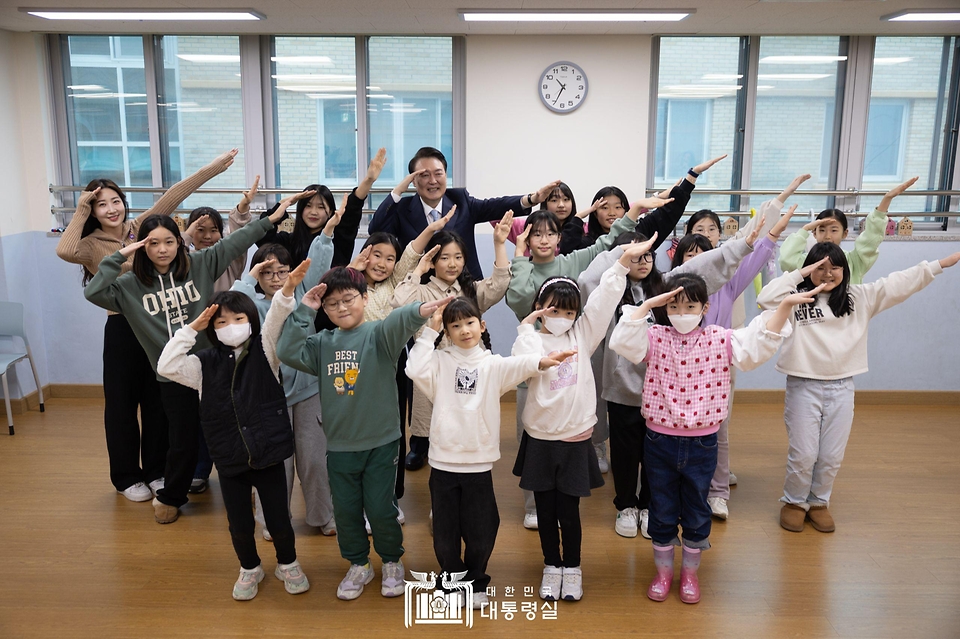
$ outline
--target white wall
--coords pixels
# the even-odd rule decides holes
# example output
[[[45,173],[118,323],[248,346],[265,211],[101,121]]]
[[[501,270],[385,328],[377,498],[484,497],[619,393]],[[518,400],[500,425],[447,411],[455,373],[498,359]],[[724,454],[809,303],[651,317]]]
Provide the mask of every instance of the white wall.
[[[596,190],[610,184],[621,187],[631,199],[641,198],[645,185],[651,42],[650,36],[466,36],[466,185],[475,197],[489,197],[530,192],[551,181],[561,179],[571,186],[580,207],[588,206]],[[537,90],[541,72],[549,65],[562,60],[579,64],[589,79],[588,94],[582,106],[570,114],[555,114],[542,104]]]

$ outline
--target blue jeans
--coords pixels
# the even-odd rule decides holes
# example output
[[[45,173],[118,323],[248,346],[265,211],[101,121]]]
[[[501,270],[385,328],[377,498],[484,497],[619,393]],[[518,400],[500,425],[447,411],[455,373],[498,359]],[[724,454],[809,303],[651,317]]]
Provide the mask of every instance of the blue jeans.
[[[699,437],[669,436],[648,429],[644,449],[644,463],[650,483],[651,495],[648,530],[654,544],[662,546],[679,545],[678,526],[682,526],[683,545],[689,548],[710,549],[711,512],[707,502],[709,487],[717,465],[718,446],[716,433]]]

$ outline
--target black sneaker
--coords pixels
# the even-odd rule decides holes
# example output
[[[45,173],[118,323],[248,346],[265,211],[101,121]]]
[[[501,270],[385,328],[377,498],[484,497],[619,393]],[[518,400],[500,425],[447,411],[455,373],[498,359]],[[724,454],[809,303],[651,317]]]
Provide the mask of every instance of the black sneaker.
[[[404,462],[406,471],[416,471],[424,466],[426,455],[415,451],[411,451],[406,456]]]
[[[198,494],[202,493],[206,491],[208,487],[208,480],[203,478],[193,478],[190,486],[188,490],[189,494]]]

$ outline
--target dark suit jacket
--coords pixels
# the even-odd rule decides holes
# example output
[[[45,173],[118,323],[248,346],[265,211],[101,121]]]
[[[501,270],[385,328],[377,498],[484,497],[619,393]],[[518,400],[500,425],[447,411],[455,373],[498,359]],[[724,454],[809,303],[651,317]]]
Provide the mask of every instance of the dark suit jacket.
[[[484,277],[476,252],[474,229],[476,224],[499,220],[509,210],[513,210],[516,217],[524,214],[520,204],[521,196],[509,196],[485,199],[474,198],[463,188],[451,188],[446,190],[441,205],[441,213],[445,215],[455,203],[458,209],[444,230],[454,231],[461,236],[469,249],[466,258],[466,267],[477,281]],[[392,196],[388,194],[375,213],[369,225],[369,233],[388,232],[398,237],[402,248],[422,233],[428,224],[419,195],[403,197],[400,201],[395,203]]]

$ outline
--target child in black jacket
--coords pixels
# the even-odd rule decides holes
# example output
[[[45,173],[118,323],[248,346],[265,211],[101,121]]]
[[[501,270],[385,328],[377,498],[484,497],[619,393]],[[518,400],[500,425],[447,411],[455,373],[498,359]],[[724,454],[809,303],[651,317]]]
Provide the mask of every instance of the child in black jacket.
[[[287,489],[283,461],[294,453],[294,442],[283,388],[279,380],[279,361],[275,347],[286,316],[270,307],[261,332],[257,308],[249,297],[234,290],[215,294],[210,306],[191,324],[179,330],[164,348],[158,363],[158,372],[167,378],[199,391],[201,424],[211,457],[217,468],[233,544],[241,564],[240,576],[234,587],[233,599],[249,600],[255,597],[264,574],[256,548],[250,496],[251,486],[259,492],[267,526],[273,537],[278,564],[274,575],[284,582],[286,591],[295,595],[309,590],[309,583],[297,560],[294,534],[287,507]],[[311,261],[307,260],[288,276],[284,291],[290,286],[290,295],[306,273]],[[190,355],[199,332],[204,330],[214,347]]]

